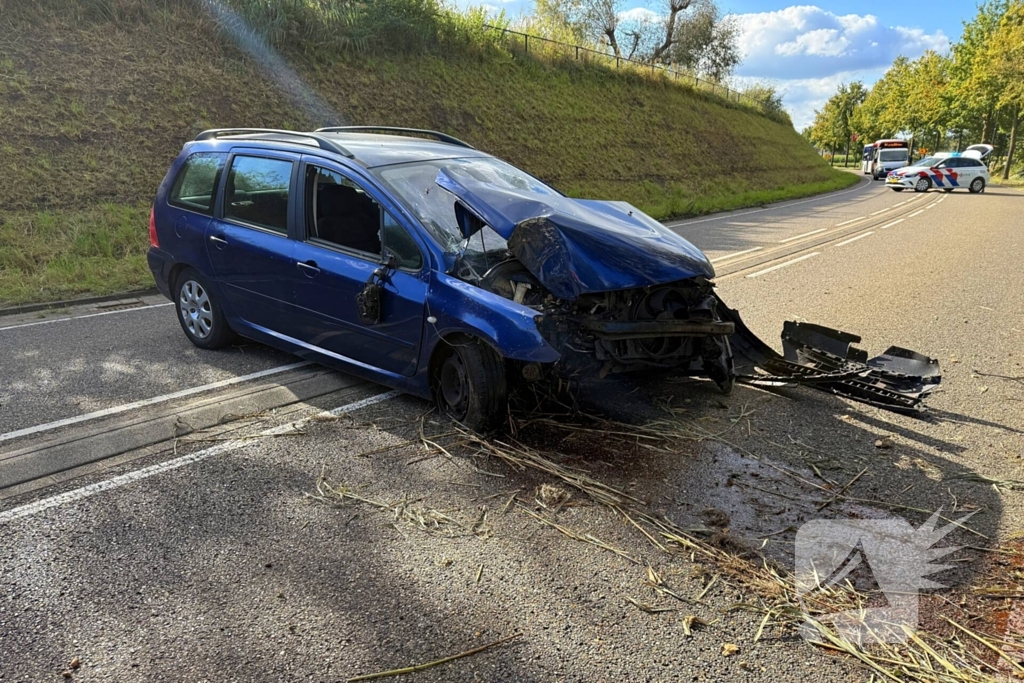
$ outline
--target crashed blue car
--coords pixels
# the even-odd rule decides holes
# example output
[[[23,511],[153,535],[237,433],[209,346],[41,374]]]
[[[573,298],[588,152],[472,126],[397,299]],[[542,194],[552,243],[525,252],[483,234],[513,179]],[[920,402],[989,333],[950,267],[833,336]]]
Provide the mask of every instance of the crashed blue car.
[[[184,146],[158,190],[151,214],[149,264],[159,289],[176,304],[176,315],[186,336],[199,348],[223,348],[239,335],[438,402],[442,410],[469,427],[484,432],[504,423],[510,385],[553,378],[584,379],[649,368],[707,377],[728,393],[736,381],[767,385],[806,384],[881,406],[911,412],[938,381],[938,365],[931,359],[895,346],[873,360],[854,346],[858,337],[820,326],[786,323],[781,356],[755,337],[713,291],[714,266],[694,245],[624,202],[571,199],[511,165],[443,133],[398,128],[344,127],[301,132],[254,129],[206,130]]]

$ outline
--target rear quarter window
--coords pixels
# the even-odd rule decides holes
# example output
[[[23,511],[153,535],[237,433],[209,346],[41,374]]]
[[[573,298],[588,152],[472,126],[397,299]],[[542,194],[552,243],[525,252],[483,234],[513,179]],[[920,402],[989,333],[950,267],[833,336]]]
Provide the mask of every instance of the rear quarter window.
[[[178,173],[172,186],[167,203],[177,207],[205,214],[212,215],[214,203],[214,196],[227,154],[223,153],[202,152],[190,155]]]

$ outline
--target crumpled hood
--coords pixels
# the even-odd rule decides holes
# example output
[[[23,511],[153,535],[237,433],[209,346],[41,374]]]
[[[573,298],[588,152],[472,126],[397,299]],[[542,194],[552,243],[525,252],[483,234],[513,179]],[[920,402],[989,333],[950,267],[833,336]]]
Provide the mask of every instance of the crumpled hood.
[[[524,190],[509,189],[451,174],[441,168],[436,181],[439,186],[455,195],[468,210],[507,240],[513,254],[555,297],[571,301],[583,294],[620,290],[678,281],[700,276],[714,278],[713,266],[699,249],[661,224],[627,203],[573,199],[553,194],[544,195]]]

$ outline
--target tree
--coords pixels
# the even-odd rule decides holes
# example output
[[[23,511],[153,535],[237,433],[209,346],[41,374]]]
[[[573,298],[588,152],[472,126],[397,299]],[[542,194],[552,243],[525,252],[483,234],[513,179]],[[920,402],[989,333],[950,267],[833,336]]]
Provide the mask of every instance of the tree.
[[[1016,137],[1022,109],[1024,105],[1024,1],[1016,0],[1008,8],[992,35],[985,52],[985,65],[981,68],[989,79],[997,83],[999,87],[998,106],[1005,107],[1010,111],[1010,130],[1007,156],[1002,178],[1008,180],[1016,147]]]
[[[567,32],[576,37],[576,42],[606,45],[615,56],[653,63],[680,64],[709,79],[721,81],[728,77],[741,60],[738,42],[739,30],[734,18],[722,16],[714,0],[662,0],[661,12],[626,11],[626,0],[537,0],[536,13],[541,25],[554,28],[557,33]]]
[[[722,17],[719,9],[712,0],[699,0],[679,22],[670,54],[670,61],[711,80],[724,81],[741,61],[741,56],[738,43],[740,26],[732,16]]]

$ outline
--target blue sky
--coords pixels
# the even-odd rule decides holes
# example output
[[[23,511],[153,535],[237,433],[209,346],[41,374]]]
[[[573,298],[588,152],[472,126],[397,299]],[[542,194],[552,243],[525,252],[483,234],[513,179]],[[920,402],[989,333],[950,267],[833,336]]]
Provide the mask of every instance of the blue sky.
[[[783,0],[718,0],[722,11],[736,16],[742,30],[739,44],[746,58],[736,72],[737,83],[761,80],[771,81],[780,89],[798,130],[812,122],[814,113],[842,82],[861,80],[868,86],[880,77],[896,56],[903,54],[914,59],[928,49],[944,51],[959,37],[963,22],[976,14],[975,0],[930,0],[923,2],[847,2],[812,0],[804,4],[787,3]],[[531,9],[533,0],[485,0],[487,5],[502,8],[511,16]],[[642,7],[659,13],[668,0],[631,0],[626,8]],[[467,0],[456,0],[460,6],[480,3]]]

